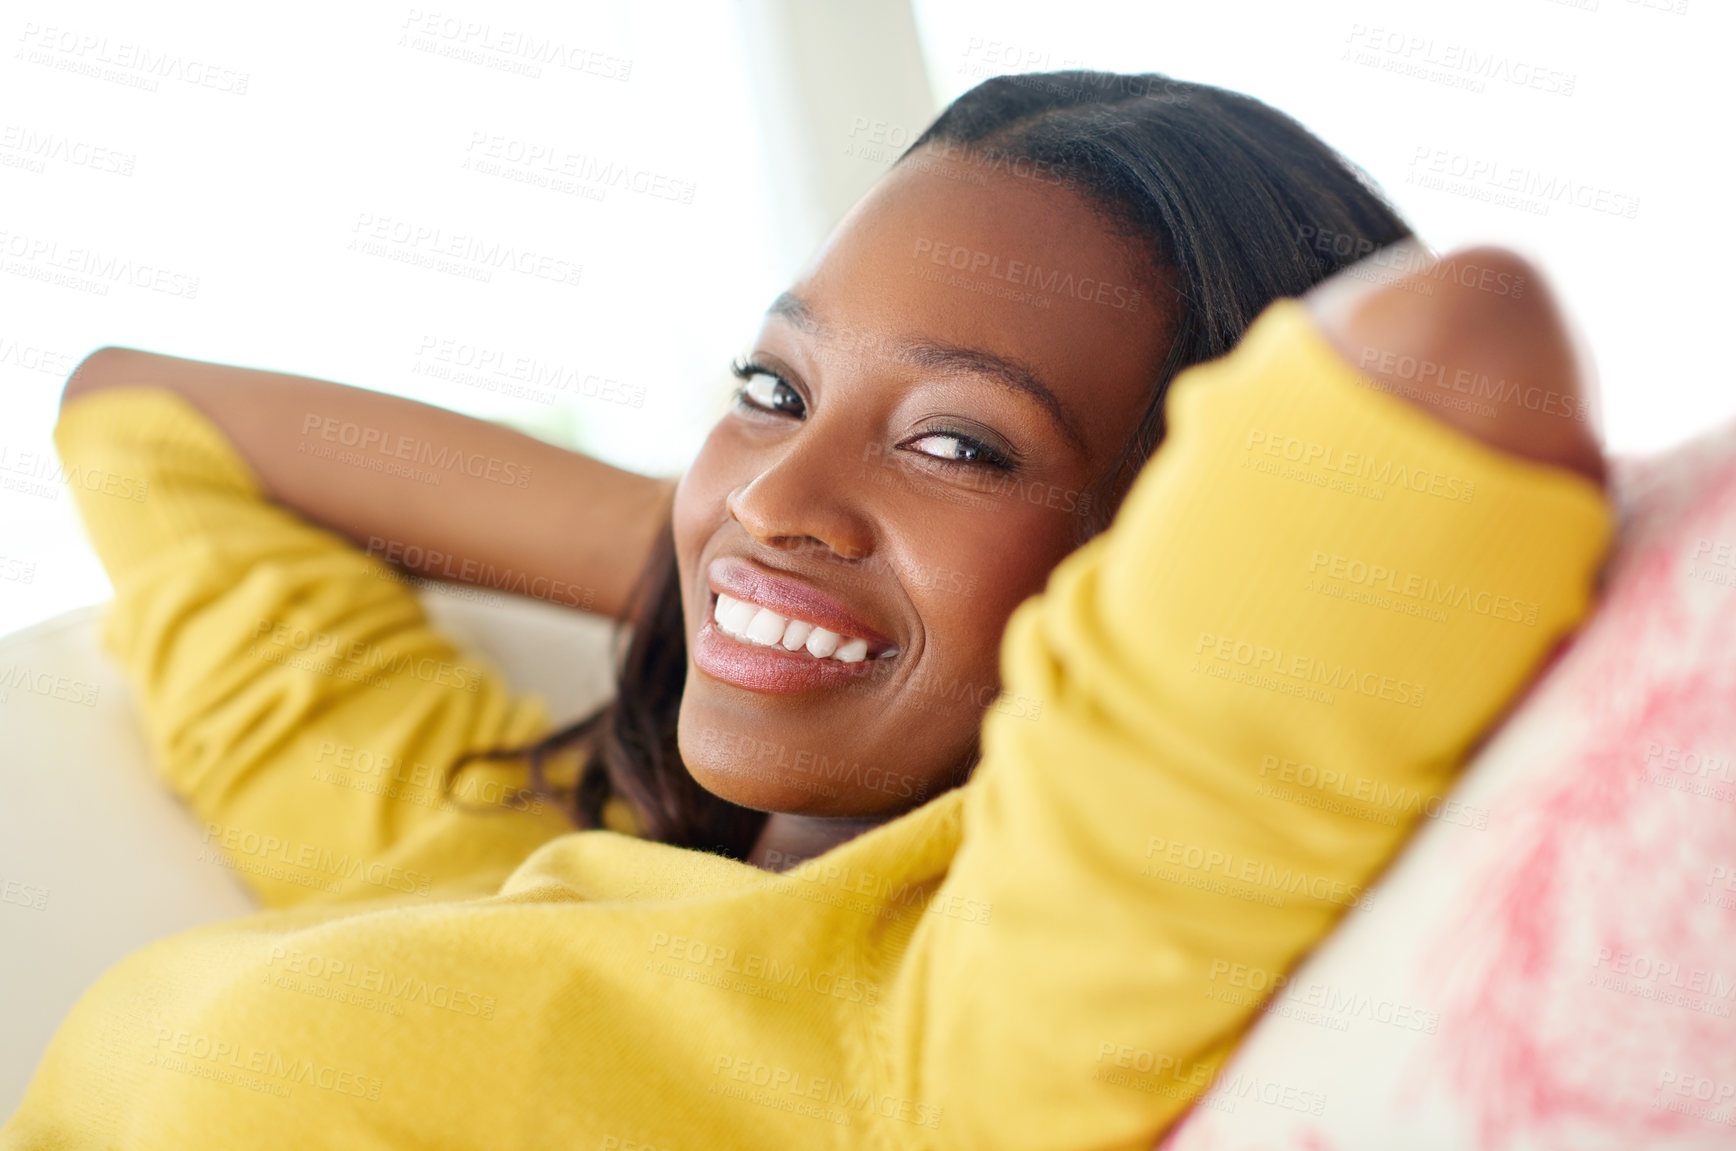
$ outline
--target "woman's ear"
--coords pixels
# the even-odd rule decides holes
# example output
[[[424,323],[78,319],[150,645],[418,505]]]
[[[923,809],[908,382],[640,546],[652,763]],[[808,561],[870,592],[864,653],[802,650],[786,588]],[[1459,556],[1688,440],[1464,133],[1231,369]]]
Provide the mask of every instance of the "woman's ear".
[[[1563,315],[1538,270],[1515,252],[1495,247],[1466,248],[1436,259],[1414,240],[1384,249],[1331,277],[1303,298],[1324,335],[1346,361],[1375,385],[1437,419],[1501,451],[1577,472],[1603,485],[1607,475],[1604,456],[1588,417],[1592,405],[1591,384]]]

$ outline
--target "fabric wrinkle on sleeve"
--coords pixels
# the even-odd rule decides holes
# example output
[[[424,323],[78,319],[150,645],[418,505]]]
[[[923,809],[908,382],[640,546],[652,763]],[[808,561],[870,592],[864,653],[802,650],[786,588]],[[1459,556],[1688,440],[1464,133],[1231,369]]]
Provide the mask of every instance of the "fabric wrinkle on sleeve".
[[[1169,397],[1170,438],[1136,483],[1112,528],[1058,566],[1045,593],[1017,609],[1003,643],[1003,690],[1043,702],[1037,721],[990,710],[982,760],[964,808],[962,842],[941,896],[978,898],[992,910],[982,921],[926,916],[897,997],[906,1091],[947,1107],[950,1147],[1145,1146],[1215,1079],[1263,996],[1223,994],[1231,964],[1269,980],[1290,970],[1342,915],[1354,911],[1415,823],[1415,806],[1390,797],[1444,794],[1476,736],[1501,713],[1540,661],[1589,608],[1596,569],[1613,531],[1607,500],[1587,479],[1498,453],[1370,386],[1336,355],[1295,300],[1270,307],[1230,356],[1182,375]],[[1274,784],[1274,764],[1311,764],[1352,783],[1350,802],[1323,805]],[[1324,1104],[1301,1083],[1272,1087],[1302,1111]]]
[[[116,587],[103,624],[103,642],[131,683],[154,763],[202,822],[208,858],[234,870],[267,905],[488,891],[538,845],[572,828],[550,805],[513,797],[525,777],[520,765],[476,764],[458,778],[458,796],[480,814],[442,803],[440,775],[462,751],[527,742],[548,727],[540,700],[513,698],[497,669],[460,650],[429,624],[417,596],[390,566],[267,500],[256,477],[221,432],[188,401],[162,388],[118,388],[76,398],[63,411],[55,439],[66,468],[97,469],[128,479],[126,499],[83,484],[75,488],[87,532]]]

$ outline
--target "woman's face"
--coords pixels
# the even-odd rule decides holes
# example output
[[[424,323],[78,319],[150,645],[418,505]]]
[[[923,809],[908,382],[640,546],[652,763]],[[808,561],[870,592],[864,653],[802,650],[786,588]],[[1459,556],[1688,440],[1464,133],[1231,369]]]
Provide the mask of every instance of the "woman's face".
[[[771,307],[747,364],[744,393],[714,428],[676,492],[673,523],[690,659],[679,724],[680,753],[697,780],[711,792],[751,809],[825,816],[895,815],[958,783],[988,705],[1040,723],[1042,700],[997,697],[999,640],[1008,617],[1070,550],[1145,407],[1171,338],[1173,308],[1167,293],[1155,298],[1146,256],[1103,224],[1081,197],[1061,186],[930,154],[901,163],[855,207],[797,283]]]

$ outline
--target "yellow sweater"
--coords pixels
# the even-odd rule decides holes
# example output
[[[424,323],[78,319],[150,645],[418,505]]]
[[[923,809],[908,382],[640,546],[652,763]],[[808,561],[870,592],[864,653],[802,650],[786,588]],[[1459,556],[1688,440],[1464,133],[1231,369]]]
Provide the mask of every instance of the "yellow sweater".
[[[165,939],[128,957],[87,992],[53,1040],[0,1148],[961,1148],[1146,1147],[1213,1078],[1256,1009],[1225,990],[1234,964],[1262,974],[1286,971],[1352,909],[1471,747],[1586,608],[1613,523],[1604,496],[1582,477],[1497,453],[1361,382],[1290,301],[1269,308],[1235,353],[1176,381],[1167,440],[1108,532],[1070,557],[1010,621],[1002,650],[1006,689],[1043,705],[987,714],[982,765],[971,782],[784,875],[607,831],[570,832],[552,812],[443,809],[426,777],[460,750],[537,736],[548,717],[429,628],[412,594],[377,561],[265,501],[246,465],[213,426],[172,393],[127,388],[74,401],[56,433],[66,463],[134,478],[144,499],[80,489],[81,511],[117,588],[104,639],[133,682],[156,764],[205,825],[209,848],[276,909]],[[506,765],[477,774],[473,801],[518,779]],[[1292,1090],[1281,1105],[1317,1111],[1325,1101]]]

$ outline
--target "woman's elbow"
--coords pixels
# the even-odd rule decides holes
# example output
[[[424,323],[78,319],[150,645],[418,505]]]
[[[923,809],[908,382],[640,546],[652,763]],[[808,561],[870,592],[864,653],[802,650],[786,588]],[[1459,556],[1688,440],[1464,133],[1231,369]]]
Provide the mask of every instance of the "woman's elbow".
[[[104,346],[90,353],[81,360],[68,377],[61,395],[60,408],[63,412],[69,402],[83,395],[114,386],[127,375],[129,366],[136,368],[140,358],[150,355],[133,349],[114,346]]]
[[[1328,338],[1351,365],[1422,412],[1504,452],[1575,471],[1602,485],[1608,473],[1598,437],[1586,417],[1594,405],[1593,384],[1577,351],[1565,317],[1539,270],[1514,251],[1488,246],[1455,250],[1436,260],[1419,247],[1369,258],[1408,274],[1373,274],[1365,267],[1342,273],[1311,293],[1316,316]],[[1455,402],[1458,381],[1473,381],[1493,402],[1471,404]]]

